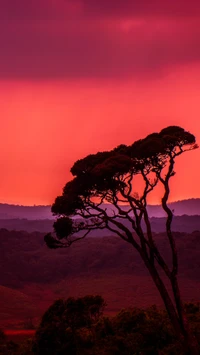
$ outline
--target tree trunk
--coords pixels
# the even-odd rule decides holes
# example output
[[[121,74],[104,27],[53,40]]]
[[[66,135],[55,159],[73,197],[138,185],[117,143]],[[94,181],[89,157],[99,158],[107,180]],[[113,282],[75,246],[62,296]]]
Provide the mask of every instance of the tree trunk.
[[[171,281],[172,288],[176,305],[176,307],[183,332],[185,340],[186,340],[186,346],[190,345],[188,352],[190,354],[190,348],[194,349],[193,350],[192,354],[199,354],[200,352],[199,345],[196,338],[192,333],[187,317],[185,313],[184,307],[182,302],[179,288],[178,281],[176,276],[172,276]]]
[[[184,352],[188,355],[200,355],[200,348],[197,341],[195,337],[192,333],[189,326],[182,304],[179,291],[177,279],[175,285],[174,283],[173,293],[176,287],[176,293],[175,291],[176,297],[175,301],[176,303],[176,308],[159,274],[154,265],[152,265],[148,260],[144,260],[147,258],[142,257],[144,261],[158,290],[164,303],[169,317],[171,321],[173,327],[178,338],[183,345]]]

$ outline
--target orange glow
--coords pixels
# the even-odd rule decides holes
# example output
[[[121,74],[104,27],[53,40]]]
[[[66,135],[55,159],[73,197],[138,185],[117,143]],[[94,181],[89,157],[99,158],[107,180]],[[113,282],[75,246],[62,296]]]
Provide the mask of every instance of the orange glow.
[[[3,34],[0,38],[0,112],[1,116],[0,143],[1,159],[0,202],[31,205],[36,204],[51,204],[56,196],[61,193],[63,185],[71,178],[69,170],[74,161],[90,153],[110,149],[122,143],[128,144],[168,125],[178,125],[192,132],[200,143],[199,103],[200,81],[200,2],[196,0],[139,1],[123,0],[110,1],[78,0],[37,0],[33,1],[21,0],[19,1],[2,1],[0,5],[0,29]],[[200,169],[198,165],[200,154],[199,150],[181,156],[177,163],[177,174],[171,183],[171,200],[200,197]],[[155,203],[159,202],[158,193],[151,198],[150,202]]]
[[[141,138],[154,131],[158,131],[167,125],[179,125],[194,134],[200,143],[200,107],[199,103],[200,81],[200,67],[192,65],[175,70],[169,75],[156,80],[136,81],[132,80],[116,81],[95,80],[69,81],[0,81],[0,90],[1,124],[0,139],[1,161],[0,202],[15,203],[30,205],[37,204],[51,204],[56,196],[61,193],[63,185],[71,178],[69,170],[74,161],[88,154],[103,150],[110,149],[121,143],[130,144],[135,140]],[[176,200],[193,197],[200,197],[200,170],[199,165],[200,149],[185,154],[177,160],[176,169],[177,173],[171,184],[171,200]],[[149,202],[154,203],[160,202],[158,196],[154,196]]]

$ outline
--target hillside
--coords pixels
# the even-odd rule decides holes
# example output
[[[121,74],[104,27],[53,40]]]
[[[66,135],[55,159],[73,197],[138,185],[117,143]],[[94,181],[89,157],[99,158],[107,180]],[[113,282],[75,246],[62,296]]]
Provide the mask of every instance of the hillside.
[[[127,274],[145,275],[147,274],[142,262],[136,251],[118,237],[109,237],[96,238],[90,237],[73,245],[68,249],[51,250],[47,248],[43,240],[43,234],[38,233],[16,232],[10,232],[6,230],[0,230],[0,268],[4,271],[0,275],[0,284],[8,287],[21,288],[25,284],[29,283],[48,284],[60,281],[69,276],[92,275],[96,275],[96,273],[104,273],[108,272],[118,274]],[[191,234],[181,233],[175,233],[180,261],[180,274],[193,279],[200,279],[200,232],[197,231]],[[170,253],[167,239],[164,233],[155,235],[156,242],[164,254],[166,259],[170,259]]]
[[[9,297],[0,298],[7,310],[1,322],[0,327],[6,323],[13,327],[21,326],[27,319],[33,315],[37,317],[42,314],[52,301],[61,297],[80,296],[87,294],[100,294],[105,298],[108,305],[107,312],[111,313],[130,305],[148,305],[153,303],[162,304],[159,296],[142,262],[134,249],[116,237],[89,238],[73,245],[70,249],[62,250],[49,250],[44,243],[42,233],[32,233],[3,230],[0,233],[0,268],[4,271],[0,273],[0,285],[4,286],[3,290],[9,291]],[[180,267],[179,271],[182,291],[185,300],[200,299],[200,231],[189,233],[175,233],[179,253]],[[165,256],[166,260],[170,261],[170,255],[165,233],[155,234],[155,239]],[[37,305],[37,310],[32,312],[32,304]],[[14,309],[20,309],[17,314]],[[16,320],[16,313],[18,316],[18,323]],[[13,326],[12,315],[15,321]],[[14,307],[17,299],[18,305]],[[21,308],[25,309],[20,313]]]
[[[36,304],[34,304],[30,297],[22,292],[17,290],[2,286],[0,286],[0,307],[1,323],[1,327],[5,328],[18,325],[19,321],[24,322],[23,326],[30,316],[31,319],[37,315],[37,309]]]

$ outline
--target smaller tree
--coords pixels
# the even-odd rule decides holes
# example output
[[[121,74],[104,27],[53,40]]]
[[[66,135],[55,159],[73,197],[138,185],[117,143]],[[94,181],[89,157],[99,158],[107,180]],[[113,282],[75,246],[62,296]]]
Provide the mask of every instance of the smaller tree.
[[[64,355],[68,354],[72,355],[76,355],[79,347],[81,336],[80,330],[85,328],[89,329],[96,322],[102,314],[105,307],[105,303],[102,297],[97,295],[93,296],[88,295],[84,297],[75,299],[76,298],[69,298],[66,300],[61,299],[54,302],[45,313],[42,318],[40,325],[36,333],[33,348],[33,352],[38,355]]]

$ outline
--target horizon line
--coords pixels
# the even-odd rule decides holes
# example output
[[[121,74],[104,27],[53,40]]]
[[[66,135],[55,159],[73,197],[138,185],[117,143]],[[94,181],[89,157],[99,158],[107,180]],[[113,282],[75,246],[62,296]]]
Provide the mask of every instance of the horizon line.
[[[5,205],[19,207],[50,207],[53,205],[51,204],[44,205],[40,204],[26,205],[13,203],[1,202],[0,201],[0,205]],[[169,204],[174,203],[186,201],[193,200],[197,200],[199,199],[200,201],[200,197],[189,197],[191,198],[179,199],[181,200],[170,201]],[[161,204],[155,203],[157,204],[150,203],[152,204],[148,204],[148,205],[153,206],[159,206],[162,204],[160,203]],[[104,204],[112,205],[113,204],[105,203]],[[125,206],[129,204],[121,204]]]

